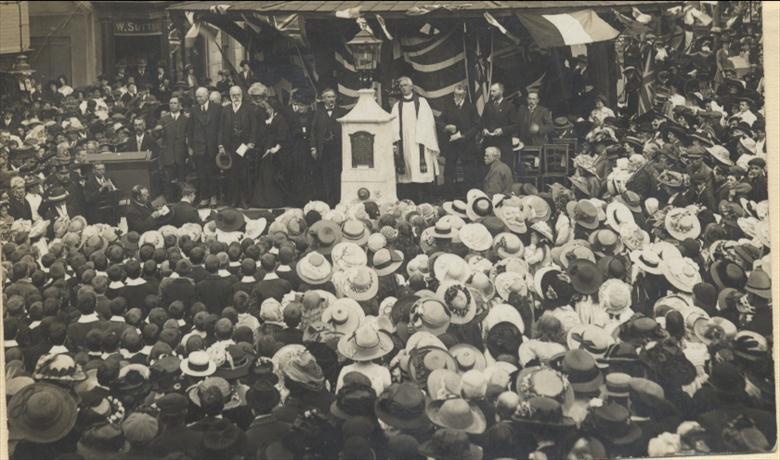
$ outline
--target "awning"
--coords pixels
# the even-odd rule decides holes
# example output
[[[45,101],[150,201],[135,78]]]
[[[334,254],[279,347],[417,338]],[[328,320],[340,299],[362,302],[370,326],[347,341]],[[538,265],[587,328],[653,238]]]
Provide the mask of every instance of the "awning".
[[[619,35],[619,31],[615,29],[598,16],[593,10],[586,9],[560,14],[538,14],[516,13],[518,18],[533,37],[536,43],[541,47],[545,48],[586,44],[614,39]]]

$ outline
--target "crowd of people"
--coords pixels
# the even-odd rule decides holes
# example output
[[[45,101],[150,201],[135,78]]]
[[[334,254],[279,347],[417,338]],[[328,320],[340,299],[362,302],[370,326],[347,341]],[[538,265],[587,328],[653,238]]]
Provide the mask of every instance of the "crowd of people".
[[[0,200],[6,405],[11,459],[125,460],[308,459],[575,459],[769,452],[776,442],[769,214],[760,34],[732,20],[727,27],[696,35],[687,48],[647,33],[628,43],[655,60],[655,106],[638,116],[638,93],[612,109],[600,96],[587,114],[552,113],[533,91],[521,107],[503,97],[503,85],[496,83],[481,117],[459,86],[450,105],[436,117],[409,77],[398,80],[395,154],[401,201],[377,202],[367,193],[344,201],[338,194],[341,151],[336,92],[324,89],[316,109],[295,95],[288,107],[252,77],[248,61],[237,75],[222,75],[216,87],[199,87],[193,77],[169,89],[170,80],[121,71],[89,88],[71,88],[63,78],[16,106],[5,105],[0,123]],[[160,205],[144,186],[134,186],[122,216],[116,206],[122,195],[93,153],[154,151],[165,176]],[[558,139],[576,139],[571,176],[544,188],[517,181],[516,152]],[[444,200],[428,201],[438,175],[444,173]],[[727,57],[740,53],[755,66],[738,70]],[[286,208],[249,213],[237,207]]]

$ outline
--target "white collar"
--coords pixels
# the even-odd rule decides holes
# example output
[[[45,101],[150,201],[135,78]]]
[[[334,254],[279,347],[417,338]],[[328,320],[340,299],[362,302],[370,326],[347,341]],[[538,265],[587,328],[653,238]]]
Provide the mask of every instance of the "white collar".
[[[180,275],[176,272],[172,272],[168,277],[171,279],[175,279],[180,278]]]
[[[220,277],[227,277],[231,276],[231,274],[228,270],[224,269],[219,269],[217,273]]]
[[[84,316],[83,313],[77,321],[79,323],[88,323],[95,322],[99,320],[97,313],[94,312]]]
[[[201,108],[205,111],[207,111],[209,106],[209,102],[208,100],[203,104],[202,103]]]
[[[268,272],[263,279],[264,280],[275,280],[279,279],[278,275],[274,272]]]
[[[237,267],[241,265],[241,262],[239,261],[230,261],[229,264],[230,267]]]
[[[292,268],[288,265],[279,265],[276,270],[277,274],[279,272],[291,272],[292,270]]]
[[[138,352],[145,355],[149,355],[152,349],[152,345],[146,345]]]
[[[141,352],[131,352],[128,350],[124,348],[120,348],[119,352],[122,357],[126,359],[129,359],[136,355],[140,353]]]
[[[114,316],[111,316],[110,321],[113,321],[125,323],[126,321],[124,317],[116,315],[112,315]]]
[[[139,278],[131,279],[127,279],[125,283],[125,286],[135,286],[144,284],[148,281],[140,277]]]
[[[108,288],[113,289],[119,289],[125,286],[125,284],[121,281],[112,281],[111,283],[110,281]]]
[[[15,340],[5,340],[4,342],[4,346],[7,348],[13,347],[17,347],[18,345],[17,341]]]
[[[63,345],[53,345],[48,352],[48,354],[52,355],[53,354],[67,353],[70,351]]]
[[[231,106],[234,112],[236,112],[240,110],[242,103],[240,103],[237,105],[236,105],[231,102]]]
[[[36,320],[32,322],[31,322],[29,326],[30,329],[33,329],[37,327],[41,324],[41,322],[40,320]]]
[[[240,281],[242,283],[246,283],[255,282],[257,281],[255,277],[253,276],[243,276]]]

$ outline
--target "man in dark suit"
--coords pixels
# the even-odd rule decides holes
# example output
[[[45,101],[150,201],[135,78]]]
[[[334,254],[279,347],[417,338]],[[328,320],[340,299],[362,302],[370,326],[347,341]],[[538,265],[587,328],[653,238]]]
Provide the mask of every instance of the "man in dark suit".
[[[494,83],[490,88],[490,100],[485,106],[482,114],[481,123],[483,140],[482,143],[482,150],[490,146],[498,147],[501,151],[502,161],[509,165],[514,164],[513,158],[512,137],[517,131],[517,113],[514,104],[504,98],[504,85],[501,83]]]
[[[48,188],[44,196],[43,202],[40,208],[40,215],[45,219],[52,221],[62,217],[72,218],[82,214],[82,209],[75,207],[73,203],[68,200],[69,194],[66,189],[58,185],[53,185]]]
[[[110,225],[116,225],[118,222],[118,216],[114,211],[118,205],[119,193],[110,179],[105,174],[106,169],[104,163],[94,163],[91,172],[88,173],[85,181],[84,190],[87,217],[91,223],[106,223]]]
[[[313,114],[310,135],[310,145],[313,162],[311,177],[320,188],[314,190],[321,193],[320,197],[331,206],[335,206],[340,201],[341,153],[341,125],[337,120],[347,112],[336,105],[336,91],[328,87],[321,94],[323,105]]]
[[[246,206],[252,191],[249,186],[247,151],[255,148],[255,124],[253,117],[255,113],[250,104],[243,102],[243,92],[239,86],[232,86],[229,92],[231,104],[223,108],[221,120],[221,126],[218,139],[218,149],[220,153],[227,153],[231,155],[233,162],[229,174],[229,181],[228,202],[234,207],[238,207],[240,203]],[[245,153],[242,155],[237,152],[240,146]]]
[[[146,132],[146,122],[142,117],[138,117],[133,120],[134,135],[129,138],[123,149],[127,151],[135,152],[146,151],[152,152],[153,157],[158,154],[158,146],[154,138],[150,134]]]
[[[131,199],[125,214],[127,222],[128,231],[134,231],[140,233],[159,228],[162,223],[162,213],[158,210],[153,209],[149,202],[149,190],[140,185],[135,185],[131,191]]]
[[[528,106],[518,109],[519,131],[520,139],[527,145],[540,146],[548,143],[550,133],[554,132],[554,127],[549,109],[539,105],[539,94],[534,91],[530,91],[527,97]]]
[[[175,200],[174,194],[175,190],[171,185],[185,180],[186,170],[186,162],[188,154],[186,139],[188,120],[181,110],[181,104],[179,98],[175,96],[169,100],[170,113],[161,117],[160,122],[162,129],[162,144],[160,152],[160,162],[164,172],[164,181],[167,191],[166,198],[169,202]]]
[[[128,308],[133,308],[143,306],[146,296],[152,294],[157,294],[158,288],[156,284],[150,283],[142,277],[142,268],[140,262],[134,258],[125,263],[125,270],[127,277],[125,284],[121,289],[120,295],[125,298]]]
[[[197,210],[193,204],[195,197],[195,189],[186,183],[181,186],[181,197],[179,202],[169,205],[170,208],[173,212],[170,224],[178,228],[187,223],[195,223],[200,224],[201,220]]]
[[[271,382],[264,380],[259,380],[247,391],[247,402],[255,418],[247,430],[247,441],[244,452],[247,457],[255,458],[258,452],[264,452],[266,447],[276,441],[280,441],[291,430],[291,425],[277,419],[272,411],[279,404],[280,396],[278,391]]]
[[[265,254],[260,258],[262,272],[264,273],[263,277],[256,283],[252,289],[252,293],[261,301],[271,297],[281,302],[284,295],[288,293],[292,290],[291,284],[286,280],[280,278],[275,274],[276,263],[276,259],[274,255],[270,254]]]
[[[77,300],[77,304],[80,316],[76,321],[68,325],[66,343],[70,350],[78,350],[84,346],[87,333],[93,329],[106,330],[108,326],[108,322],[100,319],[95,311],[96,301],[96,297],[94,293],[89,292],[81,294]]]
[[[138,63],[135,71],[132,76],[133,76],[136,84],[140,87],[148,87],[153,83],[153,79],[148,71],[146,59],[140,59]]]
[[[475,148],[475,137],[479,128],[479,115],[474,105],[466,101],[467,90],[465,85],[461,84],[455,87],[454,98],[446,103],[437,121],[437,126],[439,130],[439,143],[446,160],[444,171],[448,194],[453,196],[461,193],[455,190],[456,176],[456,167],[458,160],[462,161],[464,172],[464,185],[467,190],[479,182],[483,168],[479,167],[479,159],[476,155]]]
[[[217,169],[215,160],[218,149],[218,140],[220,123],[221,107],[209,101],[209,93],[207,88],[201,87],[195,91],[196,105],[191,109],[188,130],[188,142],[190,153],[196,164],[198,180],[198,196],[200,201],[199,206],[203,207],[209,204],[216,206],[217,178]]]

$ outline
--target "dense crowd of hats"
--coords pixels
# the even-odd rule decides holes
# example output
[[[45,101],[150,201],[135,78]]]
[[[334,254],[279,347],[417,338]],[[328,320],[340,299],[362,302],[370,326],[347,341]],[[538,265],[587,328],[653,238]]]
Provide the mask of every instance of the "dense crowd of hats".
[[[514,184],[511,195],[489,195],[477,189],[442,203],[360,201],[332,208],[320,201],[251,219],[234,208],[212,212],[204,224],[167,225],[141,234],[78,217],[54,219],[50,229],[31,221],[4,219],[2,256],[7,409],[11,459],[279,459],[292,458],[393,459],[593,458],[769,452],[776,440],[769,222],[761,97],[757,82],[740,80],[730,71],[714,93],[692,88],[687,67],[710,61],[675,52],[658,76],[662,104],[641,117],[605,117],[601,125],[582,120],[555,119],[557,129],[574,129],[592,150],[574,158],[575,175],[541,190],[527,182]],[[84,124],[77,115],[58,122],[43,110],[32,120],[25,116],[20,143],[12,138],[13,180],[29,188],[50,163],[72,164],[64,148],[48,159],[40,145],[59,145],[72,134],[88,153],[111,147],[106,139],[123,135],[122,114]],[[68,115],[75,101],[70,94],[58,100]],[[52,188],[46,197],[57,201],[65,192]],[[696,42],[707,55],[711,40]],[[33,159],[18,162],[20,148]]]

